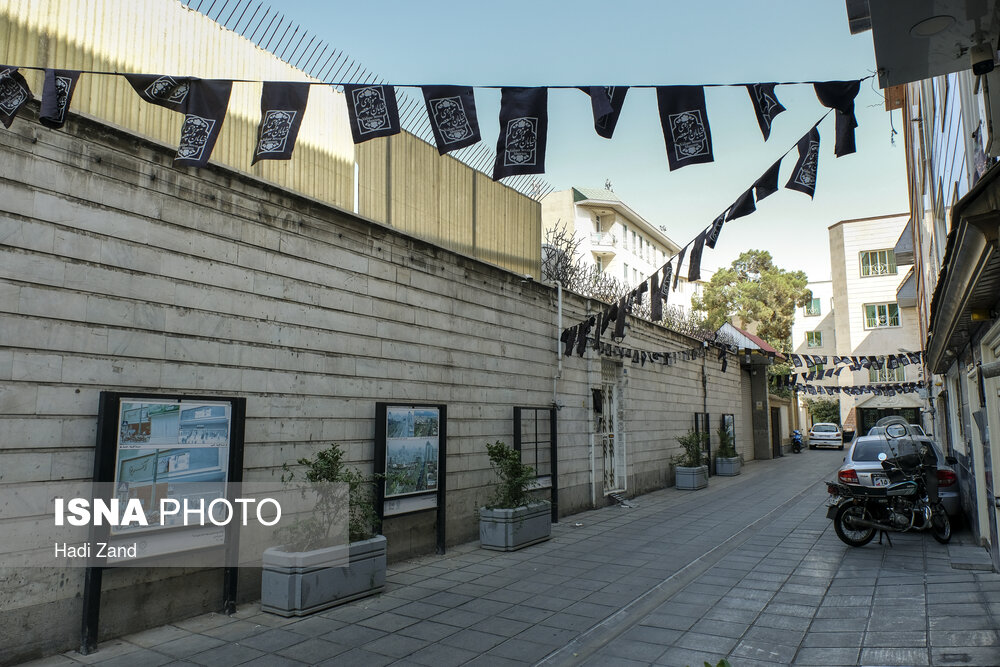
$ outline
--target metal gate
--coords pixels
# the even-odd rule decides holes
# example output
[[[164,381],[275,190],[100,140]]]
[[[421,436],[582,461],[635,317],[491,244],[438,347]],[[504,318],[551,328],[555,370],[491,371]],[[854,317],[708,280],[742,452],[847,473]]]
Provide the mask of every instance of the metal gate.
[[[603,409],[598,415],[598,432],[601,437],[604,460],[604,482],[603,486],[605,495],[626,490],[626,458],[625,443],[621,431],[623,420],[623,410],[620,398],[620,365],[606,360],[602,360],[602,381]]]

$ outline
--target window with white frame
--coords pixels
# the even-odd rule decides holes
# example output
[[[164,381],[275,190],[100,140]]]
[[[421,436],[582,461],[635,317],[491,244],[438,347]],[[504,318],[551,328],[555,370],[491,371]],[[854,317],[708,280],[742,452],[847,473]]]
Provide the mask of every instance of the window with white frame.
[[[817,298],[813,298],[810,302],[806,304],[804,311],[806,316],[817,316],[821,315],[821,299]]]
[[[807,347],[821,347],[823,344],[822,332],[816,331],[806,332],[806,339]]]
[[[868,329],[892,327],[896,327],[900,326],[899,308],[897,303],[880,303],[878,304],[867,304],[863,305],[865,321],[865,328]]]
[[[860,272],[862,277],[867,277],[887,275],[893,275],[897,273],[896,261],[893,248],[878,250],[864,251],[860,253]]]
[[[881,369],[869,367],[869,382],[900,382],[905,381],[905,369],[902,365],[894,369],[890,369],[885,363]]]

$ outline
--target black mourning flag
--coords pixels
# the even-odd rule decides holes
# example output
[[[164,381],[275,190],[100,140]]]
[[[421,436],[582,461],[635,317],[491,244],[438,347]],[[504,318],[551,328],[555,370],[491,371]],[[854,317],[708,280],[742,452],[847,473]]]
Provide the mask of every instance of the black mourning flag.
[[[574,326],[563,331],[560,337],[561,342],[564,344],[564,355],[569,356],[571,355],[575,345],[576,339],[577,328]]]
[[[899,354],[898,357],[899,363],[904,366],[906,366],[910,365],[910,361],[907,355],[905,354]]]
[[[677,265],[674,274],[672,287],[675,292],[677,289],[684,259],[688,246],[684,246],[677,255]]]
[[[497,144],[493,180],[499,180],[508,176],[544,173],[544,166],[547,130],[547,88],[502,88],[499,119],[500,131]]]
[[[207,164],[224,122],[232,87],[232,80],[213,80],[193,79],[190,83],[190,91],[184,105],[184,118],[178,150],[174,162],[180,165],[199,167]]]
[[[854,111],[854,101],[860,90],[860,80],[852,81],[831,81],[814,84],[814,89],[819,100],[825,107],[836,109],[836,122],[835,155],[839,157],[856,152],[855,135],[854,131],[858,124]]]
[[[894,370],[898,368],[900,364],[898,358],[894,355],[888,355],[887,360],[887,367]]]
[[[625,330],[627,307],[627,297],[623,297],[620,298],[617,309],[617,317],[615,321],[615,329],[613,335],[613,340],[620,342],[625,338]]]
[[[657,88],[657,100],[661,125],[665,141],[670,171],[692,164],[706,163],[714,161],[711,137],[703,86],[663,86]]]
[[[727,222],[750,214],[756,211],[752,187],[742,194],[730,208],[726,218]]]
[[[596,86],[582,89],[591,96],[595,130],[599,136],[611,139],[616,126],[628,91],[628,86],[611,86],[605,87]]]
[[[584,356],[587,345],[589,333],[595,322],[595,317],[591,317],[578,325],[578,332],[576,350],[578,356]]]
[[[803,366],[803,363],[799,355],[795,354],[792,354],[791,357],[793,364],[793,366],[798,368]]]
[[[759,83],[746,86],[751,99],[759,126],[765,141],[769,138],[772,124],[775,117],[782,112],[786,110],[777,99],[775,92],[776,83]]]
[[[191,86],[192,77],[177,77],[164,75],[126,74],[123,75],[140,97],[149,102],[173,111],[184,112]]]
[[[61,70],[45,69],[43,92],[39,121],[47,127],[58,129],[64,125],[66,117],[80,72],[72,70]]]
[[[753,187],[756,195],[756,201],[759,202],[779,189],[779,173],[781,161],[779,158],[755,183]]]
[[[32,95],[26,81],[16,68],[0,65],[0,120],[6,128],[10,127],[18,111],[29,101],[33,99]]]
[[[818,158],[820,138],[818,128],[814,126],[810,131],[800,139],[797,145],[799,157],[794,167],[790,178],[785,187],[808,195],[812,198],[815,192],[818,164]]]
[[[651,321],[658,322],[662,320],[662,304],[663,306],[662,295],[659,280],[659,272],[654,272],[651,276],[649,281],[650,285],[651,303]]]
[[[707,233],[703,230],[693,242],[691,256],[689,262],[688,281],[693,282],[699,280],[701,276],[700,271],[700,267],[703,251],[704,244]]]
[[[211,80],[188,77],[175,77],[162,75],[125,74],[125,78],[143,99],[153,104],[185,114],[178,149],[174,162],[179,165],[200,167],[207,163],[219,135],[227,110],[233,82],[229,80]]]
[[[306,83],[267,81],[263,83],[261,99],[261,118],[258,128],[257,141],[252,160],[252,165],[261,160],[290,160],[308,101],[310,85]]]
[[[457,86],[423,86],[422,90],[428,115],[440,155],[472,145],[481,140],[473,89],[469,87]]]
[[[672,263],[668,262],[662,269],[663,278],[661,282],[661,293],[664,303],[667,303],[669,299],[669,295],[672,273]]]
[[[348,112],[354,143],[358,144],[374,138],[393,135],[400,132],[400,122],[394,87],[390,85],[343,84],[347,102]]]
[[[710,248],[714,249],[720,235],[725,219],[725,214],[722,214],[715,219],[710,227],[706,236],[705,244]]]

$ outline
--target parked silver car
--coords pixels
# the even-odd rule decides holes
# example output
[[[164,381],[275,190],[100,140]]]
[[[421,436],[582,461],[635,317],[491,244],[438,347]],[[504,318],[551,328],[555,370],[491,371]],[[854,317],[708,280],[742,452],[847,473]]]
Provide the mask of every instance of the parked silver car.
[[[923,429],[920,425],[912,423],[908,425],[913,435],[922,436],[926,435]],[[885,427],[875,426],[868,431],[867,435],[885,435]]]
[[[893,452],[894,444],[890,445],[891,440],[882,435],[868,435],[855,438],[837,475],[839,483],[872,487],[889,486],[889,479],[878,457],[883,453],[890,459],[903,452]],[[945,457],[939,446],[928,437],[919,437],[918,442],[929,445],[935,454],[937,462],[938,493],[941,501],[949,515],[954,516],[960,512],[960,504],[958,478],[953,467],[958,462],[952,457]]]
[[[813,424],[809,432],[809,446],[811,450],[821,446],[828,447],[836,447],[841,450],[844,449],[843,437],[842,432],[839,426],[833,423],[825,423],[822,422]]]

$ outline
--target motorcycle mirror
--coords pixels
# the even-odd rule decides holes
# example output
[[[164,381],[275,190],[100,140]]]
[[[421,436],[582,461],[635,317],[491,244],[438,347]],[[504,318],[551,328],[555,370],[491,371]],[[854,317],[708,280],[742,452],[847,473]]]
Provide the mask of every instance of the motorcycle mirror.
[[[902,437],[906,435],[906,430],[904,426],[893,424],[886,427],[886,434],[890,437],[894,438],[898,438]]]
[[[880,452],[877,457],[879,461],[884,461],[888,458],[885,452]]]

